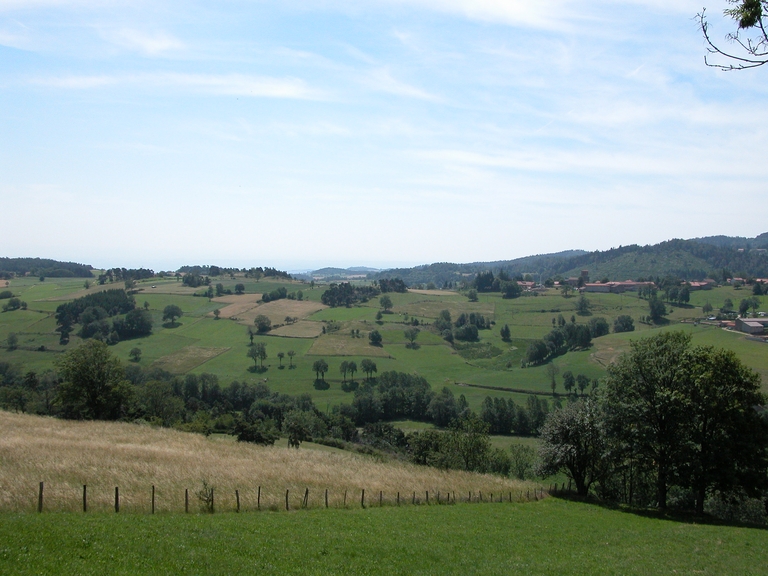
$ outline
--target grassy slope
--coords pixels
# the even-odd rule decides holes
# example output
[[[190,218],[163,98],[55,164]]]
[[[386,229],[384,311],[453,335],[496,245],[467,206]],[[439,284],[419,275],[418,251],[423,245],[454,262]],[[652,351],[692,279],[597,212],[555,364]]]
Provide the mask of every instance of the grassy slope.
[[[359,307],[321,310],[308,319],[316,322],[334,320],[342,324],[340,332],[314,339],[260,336],[255,339],[267,344],[267,370],[263,375],[249,371],[253,364],[247,357],[246,326],[230,320],[215,320],[208,314],[223,304],[192,296],[193,291],[172,280],[155,280],[139,283],[138,306],[148,302],[156,322],[152,337],[118,343],[112,350],[126,361],[131,348],[138,347],[143,350],[142,367],[192,346],[225,350],[217,356],[197,365],[193,360],[184,364],[193,373],[209,372],[218,375],[224,385],[233,380],[267,379],[273,389],[292,394],[311,393],[321,407],[351,400],[351,395],[341,390],[340,362],[345,359],[359,362],[367,356],[375,359],[379,371],[398,370],[424,375],[436,389],[447,386],[456,394],[464,394],[476,410],[487,395],[507,396],[524,403],[525,395],[458,386],[465,383],[545,391],[550,390],[544,367],[520,369],[520,360],[530,340],[544,336],[552,327],[552,319],[561,314],[568,320],[575,314],[577,298],[564,298],[553,289],[541,296],[505,300],[496,294],[481,294],[478,303],[469,303],[465,297],[449,292],[434,294],[390,294],[394,304],[393,313],[385,315],[379,325],[374,319],[379,308],[377,299]],[[42,283],[30,278],[12,281],[11,289],[29,302],[30,310],[0,314],[0,342],[12,331],[20,334],[21,349],[10,353],[0,348],[0,358],[39,372],[52,367],[55,354],[66,349],[58,344],[52,312],[68,294],[82,294],[82,280],[50,279]],[[448,346],[437,336],[425,330],[418,337],[419,350],[406,349],[402,321],[405,314],[431,322],[436,314],[447,307],[455,318],[462,312],[476,311],[497,322],[493,329],[479,332],[481,343],[498,349],[502,353],[492,358],[463,356]],[[594,378],[603,376],[606,361],[628,348],[628,343],[652,329],[636,322],[636,332],[598,338],[592,350],[570,353],[555,360],[561,374],[567,370]],[[733,348],[747,364],[759,371],[768,387],[768,358],[763,345],[735,335],[698,326],[693,341]],[[680,321],[701,316],[701,306],[708,301],[718,309],[728,297],[737,305],[741,299],[751,296],[750,290],[720,289],[692,293],[690,307],[673,307],[666,330],[681,327]],[[605,317],[610,324],[618,314],[628,314],[636,319],[647,313],[647,302],[631,294],[589,294],[593,317]],[[325,376],[331,388],[323,392],[313,388],[312,364],[318,357],[327,359],[331,371]],[[175,327],[161,325],[162,309],[173,302],[186,312]],[[324,288],[288,283],[289,291],[301,289],[307,299],[318,301]],[[264,281],[245,283],[248,293],[266,292],[282,284]],[[294,369],[280,368],[275,354],[295,350]],[[383,333],[384,346],[378,350],[367,345],[367,333],[375,328]],[[498,331],[505,323],[511,327],[512,342],[502,342]],[[225,286],[232,287],[239,280],[220,279]],[[364,337],[356,340],[349,336],[354,328]],[[68,349],[80,343],[74,336]],[[576,316],[578,322],[586,322],[590,318]],[[48,352],[34,351],[43,344]]]
[[[686,574],[763,574],[768,557],[768,531],[756,529],[689,524],[643,517],[588,505],[550,499],[535,503],[371,508],[366,510],[318,510],[286,514],[148,515],[81,514],[3,515],[0,524],[0,573],[9,574],[65,573],[74,574],[226,574],[249,573],[290,574]]]

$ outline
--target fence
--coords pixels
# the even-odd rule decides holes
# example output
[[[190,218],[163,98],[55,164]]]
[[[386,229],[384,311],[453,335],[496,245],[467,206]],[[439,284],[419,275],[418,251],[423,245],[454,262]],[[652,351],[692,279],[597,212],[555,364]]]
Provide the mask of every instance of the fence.
[[[553,493],[560,493],[556,484],[546,492],[542,486],[521,491],[484,494],[480,491],[457,495],[455,491],[412,491],[408,493],[385,494],[382,490],[372,494],[364,489],[332,492],[327,489],[310,493],[309,487],[295,492],[286,488],[283,499],[282,491],[268,493],[260,484],[247,493],[237,489],[231,494],[218,494],[213,486],[203,482],[202,488],[193,494],[201,512],[231,512],[292,510],[314,508],[361,508],[408,505],[453,505],[463,503],[505,503],[537,501]],[[145,511],[155,515],[157,508],[157,492],[154,484],[146,490],[146,504],[142,507],[135,504],[142,499],[141,495],[131,494],[132,511]],[[121,489],[116,485],[113,500],[110,488],[108,507],[118,514],[121,510]],[[80,493],[65,502],[57,502],[57,509],[72,511],[79,508]],[[37,513],[43,513],[46,507],[45,483],[41,481],[38,486]],[[87,513],[89,509],[89,494],[93,495],[94,489],[89,492],[88,485],[82,485],[82,512]],[[190,513],[190,492],[188,488],[184,489],[183,512]],[[103,487],[98,494],[99,510],[104,510],[105,491]],[[163,512],[175,512],[172,508],[166,507]]]

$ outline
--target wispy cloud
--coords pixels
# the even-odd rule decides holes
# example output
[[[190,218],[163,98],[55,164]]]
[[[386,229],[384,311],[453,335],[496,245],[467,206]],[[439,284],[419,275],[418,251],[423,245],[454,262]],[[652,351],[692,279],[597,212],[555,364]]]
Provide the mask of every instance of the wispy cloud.
[[[153,73],[149,74],[123,75],[99,75],[79,76],[75,75],[32,79],[31,83],[44,86],[67,89],[90,89],[113,85],[124,85],[159,88],[180,88],[208,94],[298,99],[323,99],[325,95],[320,91],[309,87],[303,80],[294,78],[278,78],[236,74],[194,74],[172,73]]]
[[[137,51],[149,56],[156,56],[167,52],[180,50],[184,47],[184,43],[170,34],[161,31],[149,32],[126,28],[115,30],[101,30],[102,37],[111,42],[126,49]]]
[[[400,96],[427,100],[436,101],[441,99],[437,96],[432,94],[422,89],[394,78],[387,66],[371,71],[362,78],[362,83],[369,88],[378,91]]]

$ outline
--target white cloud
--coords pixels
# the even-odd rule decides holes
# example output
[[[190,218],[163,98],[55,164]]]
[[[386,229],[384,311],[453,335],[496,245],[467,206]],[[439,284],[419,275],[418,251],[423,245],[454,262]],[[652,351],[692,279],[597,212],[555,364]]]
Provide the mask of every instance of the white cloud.
[[[384,92],[399,96],[435,101],[440,100],[440,98],[421,89],[403,82],[394,78],[387,67],[383,67],[369,72],[362,80],[363,84],[376,91]]]
[[[237,74],[194,74],[172,73],[154,73],[154,74],[120,75],[65,76],[33,79],[31,83],[44,86],[69,89],[89,89],[112,85],[125,85],[160,88],[165,87],[187,88],[197,92],[220,95],[301,99],[323,99],[323,94],[319,91],[308,87],[303,80],[294,78],[277,78]]]
[[[117,45],[130,50],[134,50],[150,56],[155,56],[159,54],[184,48],[184,44],[179,40],[171,35],[161,31],[149,33],[133,29],[124,28],[118,30],[102,31],[102,36]]]

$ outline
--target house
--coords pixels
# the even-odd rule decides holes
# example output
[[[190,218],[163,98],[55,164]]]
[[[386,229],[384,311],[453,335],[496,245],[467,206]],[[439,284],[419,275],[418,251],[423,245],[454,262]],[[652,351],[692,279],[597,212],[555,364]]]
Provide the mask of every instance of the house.
[[[737,318],[735,322],[735,326],[737,330],[748,334],[759,335],[764,334],[768,325],[768,318]]]

